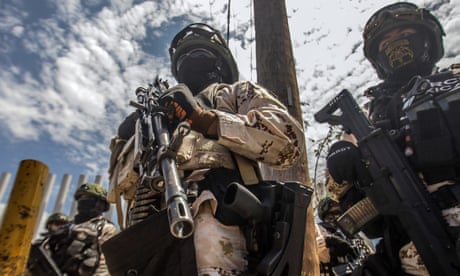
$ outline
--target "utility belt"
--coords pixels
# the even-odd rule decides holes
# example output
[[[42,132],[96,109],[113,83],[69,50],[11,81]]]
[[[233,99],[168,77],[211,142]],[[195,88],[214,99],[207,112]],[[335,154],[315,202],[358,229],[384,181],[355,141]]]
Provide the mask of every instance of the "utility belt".
[[[337,224],[345,234],[351,237],[363,229],[364,226],[376,219],[379,214],[378,211],[371,201],[369,197],[366,197],[356,203],[340,216],[337,220]],[[430,194],[441,210],[454,207],[460,204],[460,183],[454,183],[456,184],[445,185]]]

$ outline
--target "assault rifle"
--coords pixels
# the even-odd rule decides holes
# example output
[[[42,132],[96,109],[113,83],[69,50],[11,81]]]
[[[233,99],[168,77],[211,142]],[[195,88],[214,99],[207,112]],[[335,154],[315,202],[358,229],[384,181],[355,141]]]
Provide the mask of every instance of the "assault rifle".
[[[194,228],[194,224],[188,204],[186,195],[183,188],[176,165],[175,156],[177,149],[180,145],[182,138],[190,132],[190,124],[183,122],[177,126],[178,133],[172,141],[168,125],[168,113],[172,110],[158,105],[158,99],[168,88],[167,82],[162,80],[157,77],[152,85],[150,83],[148,88],[140,87],[136,89],[137,102],[131,101],[130,105],[136,107],[140,115],[136,122],[135,135],[135,162],[139,167],[139,180],[143,183],[147,183],[156,190],[164,193],[171,234],[177,238],[184,239],[192,235]]]
[[[61,276],[62,274],[60,270],[56,264],[51,256],[50,252],[45,247],[48,241],[48,236],[41,241],[34,243],[31,246],[27,266],[27,271],[32,275],[44,275],[57,276]]]
[[[367,163],[372,180],[368,183],[359,183],[360,187],[366,194],[371,203],[380,214],[398,217],[402,225],[415,245],[431,275],[458,275],[460,271],[459,258],[457,251],[460,244],[458,237],[449,232],[447,224],[443,218],[440,210],[433,200],[423,184],[397,146],[391,139],[387,132],[379,128],[374,127],[354,99],[348,90],[343,90],[315,115],[316,120],[321,123],[327,122],[331,125],[341,125],[356,137],[363,157]],[[353,228],[354,220],[353,216],[344,215],[341,225]]]

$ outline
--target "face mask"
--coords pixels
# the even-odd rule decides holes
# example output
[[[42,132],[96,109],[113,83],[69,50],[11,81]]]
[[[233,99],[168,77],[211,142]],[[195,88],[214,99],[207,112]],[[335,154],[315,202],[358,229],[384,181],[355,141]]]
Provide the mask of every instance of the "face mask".
[[[178,72],[178,81],[187,85],[191,92],[195,95],[212,83],[221,82],[221,77],[218,73],[218,70],[216,66],[216,62],[214,59],[200,58],[189,58],[184,60]]]
[[[426,38],[417,34],[393,41],[378,53],[377,57],[377,61],[389,76],[389,79],[408,79],[416,75],[426,75],[430,73],[433,66],[430,61],[429,54],[428,55],[430,47]]]
[[[77,224],[86,221],[103,213],[104,211],[102,207],[102,204],[99,203],[99,199],[95,197],[86,197],[78,200],[78,205],[77,207],[78,213],[75,217],[75,221]]]

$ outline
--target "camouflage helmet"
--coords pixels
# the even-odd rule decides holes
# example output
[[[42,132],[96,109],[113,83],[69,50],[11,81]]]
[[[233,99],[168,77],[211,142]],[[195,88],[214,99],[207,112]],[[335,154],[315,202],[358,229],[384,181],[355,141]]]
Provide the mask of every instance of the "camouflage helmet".
[[[431,43],[431,49],[429,53],[430,57],[430,61],[433,65],[441,59],[444,54],[443,42],[442,38],[445,34],[443,29],[440,23],[436,17],[426,9],[420,8],[415,4],[407,2],[398,2],[386,6],[380,9],[370,17],[365,26],[363,34],[364,42],[364,56],[370,61],[377,72],[380,78],[384,79],[388,78],[388,74],[376,60],[376,56],[379,40],[381,36],[390,30],[399,27],[414,27],[426,31],[428,35],[428,39]]]
[[[95,196],[99,198],[103,199],[107,201],[107,192],[105,188],[101,185],[96,183],[85,183],[80,186],[75,193],[74,197],[76,201],[77,200],[82,196],[84,195]]]
[[[99,199],[104,202],[104,206],[103,211],[105,211],[109,210],[110,206],[110,204],[107,199],[107,192],[105,188],[101,185],[96,183],[85,183],[80,186],[75,193],[74,198],[75,200],[79,200],[82,196],[86,195],[89,196],[93,196]]]
[[[339,203],[331,198],[332,197],[326,197],[319,201],[317,209],[318,217],[322,220],[324,220],[326,216],[330,211],[332,207],[339,207]]]
[[[220,32],[206,24],[202,23],[194,23],[187,26],[178,33],[172,40],[169,52],[171,63],[171,70],[174,77],[178,80],[178,69],[180,69],[181,61],[182,60],[189,55],[192,55],[194,51],[203,53],[204,52],[213,56],[216,60],[218,62],[219,72],[224,83],[232,84],[238,80],[238,72],[237,65],[230,50],[227,45]]]
[[[61,224],[65,224],[70,222],[71,220],[69,217],[62,213],[57,212],[52,214],[47,218],[46,223],[45,225],[47,226],[52,223]]]

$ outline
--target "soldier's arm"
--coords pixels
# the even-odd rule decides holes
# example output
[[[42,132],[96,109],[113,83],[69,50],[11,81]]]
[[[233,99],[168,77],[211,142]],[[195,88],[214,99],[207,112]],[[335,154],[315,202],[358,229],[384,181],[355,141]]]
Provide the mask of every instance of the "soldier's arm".
[[[277,168],[286,168],[293,164],[299,157],[304,147],[302,126],[288,113],[287,109],[266,90],[260,86],[251,82],[240,82],[230,87],[226,87],[218,91],[216,98],[216,112],[219,122],[218,133],[219,135],[218,142],[233,151],[250,159],[262,162]]]

